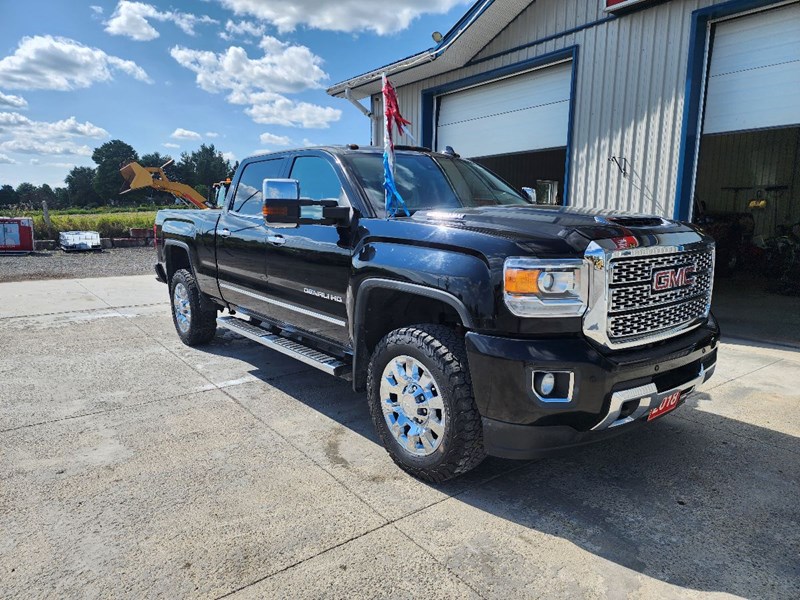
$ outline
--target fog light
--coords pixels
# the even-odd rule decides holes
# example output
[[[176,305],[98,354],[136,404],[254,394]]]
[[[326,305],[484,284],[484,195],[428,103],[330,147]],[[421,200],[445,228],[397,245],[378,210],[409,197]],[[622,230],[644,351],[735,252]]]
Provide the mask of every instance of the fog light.
[[[548,396],[554,391],[555,385],[556,380],[554,374],[550,372],[543,374],[539,383],[539,391],[542,396]]]
[[[575,373],[567,371],[532,371],[531,390],[539,401],[548,404],[563,404],[571,402],[573,396],[575,381]]]

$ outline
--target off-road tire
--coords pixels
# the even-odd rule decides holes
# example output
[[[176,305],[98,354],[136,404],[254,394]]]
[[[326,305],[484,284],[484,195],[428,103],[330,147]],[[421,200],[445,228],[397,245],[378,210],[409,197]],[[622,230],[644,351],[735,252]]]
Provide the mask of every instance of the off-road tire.
[[[183,343],[189,346],[197,346],[207,344],[215,337],[217,310],[208,308],[209,303],[202,300],[200,291],[193,274],[189,270],[182,269],[175,272],[170,281],[169,289],[173,323],[178,334]],[[188,304],[191,312],[188,321],[188,328],[179,325],[178,314],[176,308],[175,291],[179,284],[183,286],[187,293]]]
[[[385,336],[375,348],[368,367],[367,384],[368,403],[373,423],[384,446],[395,463],[413,476],[430,482],[439,483],[463,474],[476,467],[485,457],[483,445],[481,417],[475,404],[464,339],[450,328],[441,325],[423,324],[394,330]],[[403,355],[410,356],[427,368],[437,383],[447,416],[444,435],[439,447],[430,455],[422,457],[413,455],[404,449],[390,431],[382,410],[380,392],[381,377],[389,361]]]

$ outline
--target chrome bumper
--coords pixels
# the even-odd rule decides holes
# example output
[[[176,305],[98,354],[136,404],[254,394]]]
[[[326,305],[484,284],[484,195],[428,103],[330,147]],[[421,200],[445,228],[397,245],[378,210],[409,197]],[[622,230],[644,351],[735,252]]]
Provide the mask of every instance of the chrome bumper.
[[[656,408],[663,397],[682,390],[687,390],[683,396],[684,398],[693,393],[715,370],[716,362],[706,369],[701,365],[698,375],[684,383],[666,391],[659,392],[655,384],[651,383],[644,386],[618,391],[612,394],[609,410],[601,422],[592,428],[593,431],[604,430],[633,422],[647,414],[652,408]],[[639,399],[639,404],[635,411],[628,416],[619,418],[624,404]]]

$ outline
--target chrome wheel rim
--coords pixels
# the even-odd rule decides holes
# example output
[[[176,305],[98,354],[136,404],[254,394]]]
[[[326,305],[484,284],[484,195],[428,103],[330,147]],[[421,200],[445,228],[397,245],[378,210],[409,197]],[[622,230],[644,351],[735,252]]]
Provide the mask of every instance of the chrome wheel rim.
[[[181,333],[186,333],[190,330],[191,312],[191,307],[188,292],[184,284],[179,282],[175,286],[173,293],[173,307],[177,325]]]
[[[444,438],[447,416],[437,383],[427,368],[413,357],[402,355],[392,359],[386,366],[381,377],[380,394],[382,411],[390,432],[403,450],[414,456],[428,456],[438,449]]]

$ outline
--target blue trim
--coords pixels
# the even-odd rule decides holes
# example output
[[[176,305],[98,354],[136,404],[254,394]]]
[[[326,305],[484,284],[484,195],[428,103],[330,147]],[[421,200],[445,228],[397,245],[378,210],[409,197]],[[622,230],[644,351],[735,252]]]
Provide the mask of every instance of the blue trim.
[[[701,95],[703,88],[703,72],[705,67],[706,49],[706,31],[710,21],[779,3],[784,0],[732,0],[728,2],[693,11],[692,17],[684,98],[684,108],[678,168],[678,175],[674,214],[674,218],[680,220],[688,220],[691,215],[693,185],[695,173],[695,166],[702,132],[699,121],[704,99]]]
[[[434,131],[434,118],[436,98],[445,93],[476,85],[538,67],[543,67],[550,64],[567,59],[572,61],[571,85],[566,152],[564,191],[564,205],[568,205],[569,180],[571,165],[571,154],[576,100],[577,80],[578,46],[571,46],[566,48],[523,61],[488,71],[436,87],[423,90],[421,94],[422,108],[421,112],[422,124],[421,146],[435,149],[433,145]]]
[[[562,202],[564,206],[570,205],[569,198],[571,166],[572,166],[571,156],[576,104],[579,54],[579,48],[577,45],[572,48],[572,67],[570,97],[570,104],[568,120],[567,142],[565,168],[565,174],[563,188],[563,197]]]
[[[445,46],[458,36],[460,28],[474,17],[477,20],[496,0],[477,0],[473,5],[459,20],[443,37],[441,41],[433,48],[429,51],[434,52]]]

